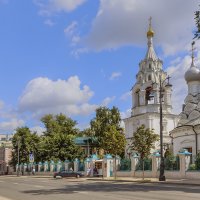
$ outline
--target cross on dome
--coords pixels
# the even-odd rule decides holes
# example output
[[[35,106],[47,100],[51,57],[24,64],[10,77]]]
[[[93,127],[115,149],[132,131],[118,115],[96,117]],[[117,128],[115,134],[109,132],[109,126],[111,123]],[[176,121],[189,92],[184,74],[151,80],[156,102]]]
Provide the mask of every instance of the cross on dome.
[[[147,33],[147,37],[153,37],[154,35],[154,31],[152,29],[152,17],[150,15],[149,22],[149,29]]]

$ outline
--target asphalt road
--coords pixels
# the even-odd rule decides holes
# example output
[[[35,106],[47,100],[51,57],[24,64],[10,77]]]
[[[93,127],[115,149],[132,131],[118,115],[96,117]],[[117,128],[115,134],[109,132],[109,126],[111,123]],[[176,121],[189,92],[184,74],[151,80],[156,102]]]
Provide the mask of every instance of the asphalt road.
[[[121,182],[109,181],[104,181],[80,179],[63,179],[43,178],[21,177],[7,177],[3,176],[5,177],[0,177],[0,200],[53,200],[57,199],[62,200],[105,200],[159,200],[196,200],[200,199],[200,186],[195,186],[170,184],[150,183]]]

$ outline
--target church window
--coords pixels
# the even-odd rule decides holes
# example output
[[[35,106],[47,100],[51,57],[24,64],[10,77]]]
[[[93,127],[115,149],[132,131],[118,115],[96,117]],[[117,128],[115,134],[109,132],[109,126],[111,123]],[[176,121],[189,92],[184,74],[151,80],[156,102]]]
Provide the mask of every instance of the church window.
[[[146,94],[145,98],[146,102],[146,106],[148,104],[153,104],[154,102],[154,100],[151,96],[152,91],[152,87],[147,87],[146,90]]]
[[[139,94],[140,90],[138,89],[135,93],[135,98],[136,102],[135,106],[139,106],[140,104],[139,98]]]
[[[151,79],[151,75],[148,75],[148,81],[152,80]]]
[[[149,69],[152,69],[151,62],[149,65]]]

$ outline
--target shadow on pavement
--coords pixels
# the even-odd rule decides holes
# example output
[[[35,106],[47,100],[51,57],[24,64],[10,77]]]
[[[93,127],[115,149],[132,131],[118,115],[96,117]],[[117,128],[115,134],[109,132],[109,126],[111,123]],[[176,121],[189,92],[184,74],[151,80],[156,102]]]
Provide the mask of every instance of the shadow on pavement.
[[[51,189],[46,189],[34,190],[20,191],[23,193],[35,195],[42,195],[63,194],[71,194],[79,192],[108,192],[106,193],[113,192],[133,192],[131,193],[138,192],[142,192],[146,193],[152,191],[174,191],[178,191],[188,193],[199,193],[200,195],[200,188],[199,186],[193,187],[195,186],[188,188],[190,187],[185,186],[169,184],[167,185],[156,183],[124,183],[118,183],[114,181],[113,182],[109,181],[110,182],[86,182],[88,183],[79,182],[79,184],[75,185],[63,185],[65,186],[61,188]]]

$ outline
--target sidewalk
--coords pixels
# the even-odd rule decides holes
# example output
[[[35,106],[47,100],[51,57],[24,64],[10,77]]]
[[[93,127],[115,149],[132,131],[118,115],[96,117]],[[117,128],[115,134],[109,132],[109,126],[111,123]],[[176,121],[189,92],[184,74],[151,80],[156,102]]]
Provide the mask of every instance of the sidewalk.
[[[114,177],[108,178],[94,178],[90,177],[92,178],[87,178],[87,180],[100,181],[106,181],[123,182],[132,182],[145,183],[149,183],[166,184],[187,185],[191,185],[200,186],[200,180],[198,179],[166,179],[166,181],[160,181],[156,178],[145,178],[143,182],[142,178],[130,177],[117,177],[117,179],[112,178]]]

